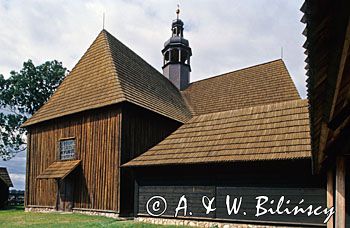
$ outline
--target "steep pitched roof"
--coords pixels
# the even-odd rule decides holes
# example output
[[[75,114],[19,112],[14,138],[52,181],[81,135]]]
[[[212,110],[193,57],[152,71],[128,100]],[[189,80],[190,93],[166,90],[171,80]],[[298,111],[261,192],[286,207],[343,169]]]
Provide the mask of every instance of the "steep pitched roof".
[[[106,31],[104,29],[98,36],[77,64],[52,96],[47,103],[42,106],[32,117],[23,124],[24,127],[48,120],[87,110],[101,107],[127,101],[158,113],[178,121],[183,122],[189,119],[191,115],[180,93],[175,86],[161,74],[136,54]]]
[[[2,167],[0,167],[0,180],[1,180],[9,187],[13,187],[13,185],[8,173],[6,168]]]
[[[183,95],[192,109],[193,115],[198,115],[222,111],[238,109],[260,105],[297,99],[301,99],[283,61],[281,60],[274,60],[276,61],[269,62],[228,73],[192,83],[190,85],[186,90],[182,92]]]
[[[137,166],[160,165],[201,163],[264,160],[293,159],[310,158],[310,144],[308,110],[308,101],[299,99],[290,101],[235,110],[202,115],[196,116],[186,123],[157,145],[138,157],[127,163],[123,166]]]

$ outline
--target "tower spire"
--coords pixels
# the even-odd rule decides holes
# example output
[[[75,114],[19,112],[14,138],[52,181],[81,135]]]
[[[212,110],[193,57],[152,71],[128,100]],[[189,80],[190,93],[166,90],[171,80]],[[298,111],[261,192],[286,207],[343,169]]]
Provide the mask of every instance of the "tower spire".
[[[165,41],[164,48],[162,51],[164,61],[163,64],[163,75],[167,78],[180,90],[186,89],[189,83],[189,79],[191,70],[190,63],[190,59],[192,52],[188,40],[184,38],[183,33],[184,28],[184,24],[179,18],[180,8],[179,10],[179,4],[176,11],[177,17],[172,23],[172,29],[171,27],[172,34],[169,40]]]

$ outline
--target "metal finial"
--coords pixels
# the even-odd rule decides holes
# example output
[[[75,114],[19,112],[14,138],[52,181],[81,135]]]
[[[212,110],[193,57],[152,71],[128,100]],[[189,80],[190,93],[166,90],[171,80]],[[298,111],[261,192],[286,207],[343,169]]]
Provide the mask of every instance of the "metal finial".
[[[283,50],[283,45],[281,48],[281,59],[283,59],[283,53],[284,55]]]
[[[180,7],[178,3],[177,5],[177,11],[176,9],[177,19],[179,19],[180,8],[178,7]]]
[[[105,13],[103,11],[103,30],[105,27]]]

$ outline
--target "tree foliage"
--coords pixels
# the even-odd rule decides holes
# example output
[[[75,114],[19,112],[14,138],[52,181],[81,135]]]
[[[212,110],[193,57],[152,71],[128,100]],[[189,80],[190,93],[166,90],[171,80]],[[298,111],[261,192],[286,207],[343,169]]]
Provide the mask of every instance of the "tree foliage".
[[[0,73],[0,157],[4,160],[11,159],[17,153],[26,149],[26,130],[19,127],[47,101],[62,81],[66,73],[66,68],[63,67],[61,62],[55,61],[48,61],[36,67],[30,59],[29,61],[23,63],[23,67],[19,72],[13,71],[10,72],[10,76],[6,79]]]

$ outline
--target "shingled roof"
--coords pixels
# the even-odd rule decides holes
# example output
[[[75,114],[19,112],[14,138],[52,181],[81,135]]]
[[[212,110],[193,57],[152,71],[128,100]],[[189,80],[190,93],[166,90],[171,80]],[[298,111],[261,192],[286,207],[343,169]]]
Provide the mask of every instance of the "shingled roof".
[[[259,105],[298,99],[300,99],[298,92],[289,74],[283,61],[281,59],[269,62],[220,75],[192,83],[190,85],[186,90],[182,92],[183,95],[192,109],[193,115],[198,115],[210,113],[244,108]]]
[[[48,167],[38,176],[37,175],[37,179],[63,179],[69,174],[80,164],[81,160],[67,160],[65,161],[58,161],[54,162]]]
[[[0,180],[1,180],[9,187],[13,187],[13,185],[8,173],[6,168],[2,167],[0,167]]]
[[[184,122],[191,118],[191,114],[187,107],[183,98],[178,90],[172,83],[140,57],[119,41],[105,30],[102,30],[98,36],[83,56],[62,83],[46,104],[45,104],[28,120],[22,126],[26,127],[41,122],[75,113],[87,110],[119,103],[125,101],[130,102],[180,122]]]
[[[310,146],[308,104],[307,100],[298,99],[289,101],[235,110],[207,114],[196,116],[186,123],[157,145],[138,157],[127,163],[123,166],[137,166],[183,164],[217,162],[224,162],[266,160],[291,159],[311,158]]]

